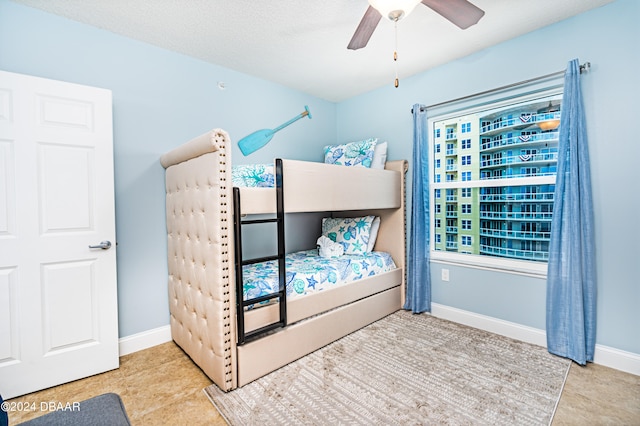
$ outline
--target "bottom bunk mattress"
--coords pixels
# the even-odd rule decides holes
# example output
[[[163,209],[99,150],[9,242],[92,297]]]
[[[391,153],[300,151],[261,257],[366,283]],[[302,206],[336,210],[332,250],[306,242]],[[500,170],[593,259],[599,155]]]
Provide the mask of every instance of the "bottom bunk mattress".
[[[288,301],[301,297],[340,286],[364,278],[396,269],[396,265],[389,253],[375,251],[357,255],[355,254],[344,255],[334,258],[320,257],[317,248],[293,253],[286,255],[286,292]],[[274,293],[278,291],[278,265],[276,260],[243,266],[244,287],[243,292],[243,301]]]

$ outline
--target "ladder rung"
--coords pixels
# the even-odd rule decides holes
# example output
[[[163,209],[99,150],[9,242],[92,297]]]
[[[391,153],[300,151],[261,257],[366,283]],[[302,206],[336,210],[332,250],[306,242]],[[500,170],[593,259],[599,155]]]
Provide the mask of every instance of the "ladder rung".
[[[242,225],[251,224],[269,223],[273,223],[278,222],[279,218],[271,218],[267,219],[254,219],[242,220],[241,223]]]
[[[276,255],[272,256],[268,256],[264,257],[245,260],[242,261],[242,265],[248,265],[269,261],[276,260],[280,259],[280,256]]]
[[[246,300],[243,301],[243,306],[247,306],[269,300],[282,297],[282,292],[278,292],[269,294]]]
[[[285,325],[282,321],[278,321],[280,322],[273,323],[247,333],[245,333],[245,343],[257,337],[262,334],[275,329],[280,328]]]

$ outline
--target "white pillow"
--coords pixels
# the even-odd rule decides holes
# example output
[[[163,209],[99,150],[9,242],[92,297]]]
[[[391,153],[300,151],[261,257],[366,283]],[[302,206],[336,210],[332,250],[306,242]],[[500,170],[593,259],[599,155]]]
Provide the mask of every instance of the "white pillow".
[[[387,141],[383,142],[378,142],[375,147],[372,161],[371,166],[372,169],[384,169],[386,161],[387,155]]]
[[[373,221],[371,225],[369,236],[369,239],[367,248],[367,252],[372,252],[375,244],[380,224],[380,218],[376,216]]]

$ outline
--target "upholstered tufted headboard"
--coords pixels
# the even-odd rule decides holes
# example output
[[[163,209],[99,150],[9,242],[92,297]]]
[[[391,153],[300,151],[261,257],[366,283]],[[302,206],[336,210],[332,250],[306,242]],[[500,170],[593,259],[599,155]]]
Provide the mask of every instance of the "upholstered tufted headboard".
[[[235,300],[233,289],[233,253],[230,158],[229,137],[225,130],[215,129],[162,156],[161,163],[166,169],[166,213],[168,240],[168,257],[170,321],[173,338],[221,389],[228,390],[236,387]]]

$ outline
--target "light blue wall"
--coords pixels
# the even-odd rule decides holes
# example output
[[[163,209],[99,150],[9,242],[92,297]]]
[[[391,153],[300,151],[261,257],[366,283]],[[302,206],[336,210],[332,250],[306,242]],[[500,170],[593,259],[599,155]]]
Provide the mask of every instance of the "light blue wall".
[[[0,69],[14,72],[110,89],[113,94],[116,217],[118,250],[119,336],[127,336],[169,324],[167,288],[166,237],[164,206],[164,170],[159,163],[159,157],[167,151],[215,127],[226,129],[234,142],[257,129],[275,127],[303,111],[308,104],[314,118],[301,120],[278,133],[267,147],[246,158],[234,146],[234,162],[270,162],[275,156],[316,161],[322,160],[322,146],[335,141],[336,127],[336,105],[282,86],[197,60],[4,0],[0,0]],[[218,81],[226,83],[226,90],[218,90]]]
[[[517,38],[410,78],[401,78],[399,89],[393,89],[391,79],[388,86],[340,103],[337,112],[339,140],[376,136],[390,141],[389,155],[390,159],[411,158],[412,134],[411,106],[415,103],[430,105],[565,69],[568,61],[577,57],[581,62],[590,61],[593,69],[581,79],[587,118],[596,225],[598,296],[597,343],[640,355],[640,227],[638,223],[640,200],[635,191],[640,147],[635,133],[640,85],[638,77],[640,32],[637,20],[640,15],[640,3],[636,0],[619,0],[613,3]],[[450,282],[444,284],[439,277],[442,265],[433,263],[432,268],[433,302],[541,329],[545,329],[545,281],[540,279],[447,265],[450,270]],[[425,41],[425,50],[429,48],[429,41]]]

